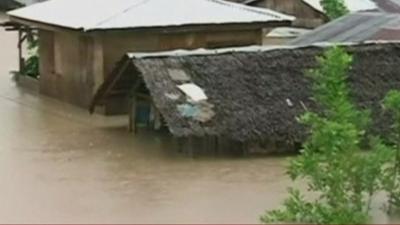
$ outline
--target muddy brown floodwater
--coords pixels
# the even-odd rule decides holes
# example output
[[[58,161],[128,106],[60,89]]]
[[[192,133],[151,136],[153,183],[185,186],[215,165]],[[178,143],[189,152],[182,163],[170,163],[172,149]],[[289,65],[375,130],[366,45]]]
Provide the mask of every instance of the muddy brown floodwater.
[[[101,116],[90,116],[87,112],[42,96],[16,88],[8,72],[17,67],[16,35],[0,30],[0,197],[0,223],[244,223],[259,223],[258,218],[265,210],[277,207],[286,195],[286,187],[291,183],[284,174],[284,167],[287,161],[286,157],[253,158],[211,157],[191,159],[176,153],[168,144],[164,137],[148,137],[144,131],[137,136],[126,133],[126,118],[108,118]],[[396,221],[389,219],[377,212],[375,222],[383,223]],[[0,22],[5,16],[0,15]]]

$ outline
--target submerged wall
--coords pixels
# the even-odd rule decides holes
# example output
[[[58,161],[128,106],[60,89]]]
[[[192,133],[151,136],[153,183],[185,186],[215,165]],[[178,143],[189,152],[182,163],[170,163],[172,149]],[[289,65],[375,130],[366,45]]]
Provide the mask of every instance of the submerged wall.
[[[40,30],[39,35],[40,73],[40,92],[78,106],[86,107],[91,98],[94,86],[93,49],[93,40],[89,37],[75,33],[51,31],[46,31]]]
[[[214,48],[261,44],[262,35],[260,30],[238,31],[192,32],[168,34],[170,33],[116,32],[103,32],[91,34],[85,34],[80,32],[66,31],[60,30],[50,31],[40,30],[39,35],[40,73],[40,91],[44,94],[81,107],[87,108],[96,90],[102,83],[107,75],[114,69],[116,62],[120,60],[125,53],[130,52],[149,52],[179,49]],[[125,113],[127,108],[126,99],[115,99],[106,103],[101,112],[107,114],[114,114]]]

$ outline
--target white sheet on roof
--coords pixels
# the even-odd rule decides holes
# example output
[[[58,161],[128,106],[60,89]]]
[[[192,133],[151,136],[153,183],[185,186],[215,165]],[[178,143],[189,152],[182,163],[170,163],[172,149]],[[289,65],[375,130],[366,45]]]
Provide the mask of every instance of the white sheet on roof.
[[[277,27],[266,34],[266,37],[278,37],[283,38],[288,37],[286,38],[297,37],[303,35],[311,31],[310,29],[305,29],[293,27]]]
[[[215,24],[241,23],[283,21],[294,20],[294,17],[286,15],[267,9],[257,8],[229,2],[221,0],[51,0],[45,2],[8,12],[9,16],[76,29],[90,30],[101,29],[114,29],[160,27],[190,25]]]
[[[371,0],[344,0],[345,4],[349,10],[349,11],[353,12],[369,10],[376,9],[378,8],[376,4]],[[321,0],[303,0],[303,1],[311,6],[315,9],[321,12],[323,12],[324,11],[322,6],[321,4]]]
[[[189,97],[190,97],[190,99],[196,102],[202,101],[208,99],[206,95],[203,90],[198,86],[197,85],[192,83],[188,83],[188,84],[179,85],[178,88]]]

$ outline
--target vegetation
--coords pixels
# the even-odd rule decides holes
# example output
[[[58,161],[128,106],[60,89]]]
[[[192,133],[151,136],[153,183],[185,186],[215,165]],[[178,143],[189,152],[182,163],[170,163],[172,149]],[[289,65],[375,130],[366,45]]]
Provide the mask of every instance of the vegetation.
[[[376,138],[366,138],[366,131],[370,122],[368,111],[361,111],[352,103],[350,90],[346,83],[347,75],[352,63],[352,57],[339,47],[332,47],[323,56],[318,58],[319,68],[311,71],[309,75],[313,82],[314,99],[322,107],[322,112],[306,112],[299,120],[310,128],[311,135],[304,145],[300,156],[291,162],[288,172],[292,180],[303,179],[307,181],[308,189],[315,198],[311,200],[306,199],[301,191],[291,188],[289,192],[290,196],[284,203],[283,209],[271,211],[261,217],[261,221],[267,223],[285,222],[290,223],[343,224],[363,224],[369,221],[369,214],[372,196],[383,189],[381,179],[385,172],[383,165],[392,158],[392,151]],[[361,144],[369,139],[370,149],[368,154],[362,151]]]
[[[22,71],[19,72],[23,75],[26,75],[34,78],[38,78],[39,74],[39,63],[38,46],[38,42],[36,38],[32,37],[33,38],[28,39],[28,56],[23,67]]]
[[[389,140],[393,145],[395,155],[389,162],[386,171],[385,175],[383,178],[383,183],[387,192],[389,193],[389,208],[391,212],[393,208],[400,209],[400,91],[390,91],[387,95],[384,100],[384,107],[392,113],[394,121],[393,128],[392,126],[393,132]]]
[[[321,0],[321,4],[328,18],[332,20],[340,17],[345,15],[349,13],[349,11],[346,6],[344,2],[344,0]]]

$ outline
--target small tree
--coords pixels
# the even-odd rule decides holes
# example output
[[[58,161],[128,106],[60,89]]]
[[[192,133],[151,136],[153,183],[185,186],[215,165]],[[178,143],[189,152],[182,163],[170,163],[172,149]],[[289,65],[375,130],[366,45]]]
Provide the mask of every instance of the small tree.
[[[319,112],[307,112],[300,118],[301,122],[310,127],[311,135],[305,143],[301,155],[291,162],[288,172],[293,181],[300,178],[308,180],[308,189],[317,195],[316,200],[307,201],[299,190],[289,189],[290,197],[284,202],[284,209],[272,211],[261,217],[261,221],[267,223],[274,222],[332,224],[360,224],[368,222],[371,199],[374,194],[381,189],[380,178],[383,174],[382,166],[390,157],[390,149],[386,148],[377,138],[371,142],[372,150],[369,154],[363,154],[360,144],[365,138],[365,131],[369,124],[369,112],[358,110],[351,100],[349,87],[347,85],[347,77],[352,61],[352,57],[339,47],[333,47],[325,52],[324,56],[318,58],[319,68],[311,71],[309,75],[313,82],[314,99],[323,110]]]
[[[321,4],[324,10],[324,11],[328,17],[328,18],[332,20],[340,17],[345,15],[349,13],[349,10],[348,10],[344,1],[345,0],[321,0]],[[351,1],[355,1],[357,0],[353,0]]]
[[[389,92],[386,96],[384,100],[384,107],[389,110],[392,114],[394,122],[392,128],[392,134],[389,141],[393,144],[395,155],[388,163],[388,167],[386,169],[386,173],[384,177],[384,182],[385,188],[389,194],[389,208],[390,212],[393,207],[400,208],[400,91],[393,90]]]

